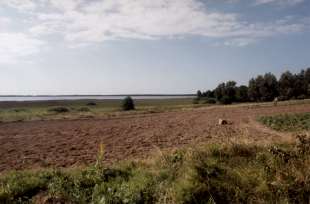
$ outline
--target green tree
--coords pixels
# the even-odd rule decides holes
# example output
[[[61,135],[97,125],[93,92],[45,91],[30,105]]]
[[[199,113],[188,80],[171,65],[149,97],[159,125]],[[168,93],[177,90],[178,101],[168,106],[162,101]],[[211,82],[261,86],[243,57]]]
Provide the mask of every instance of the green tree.
[[[135,107],[133,99],[129,96],[127,96],[124,100],[123,98],[122,105],[122,110],[127,111],[136,109],[135,108]]]
[[[293,74],[291,72],[287,71],[281,75],[279,82],[279,92],[282,99],[287,100],[293,98],[294,94],[295,78]]]
[[[225,94],[225,83],[220,83],[214,91],[216,99],[219,101],[221,101],[221,100]]]
[[[270,101],[274,100],[274,98],[278,96],[278,83],[277,79],[274,75],[270,73],[266,73],[263,78],[263,81],[259,83],[259,87],[261,99],[261,101]]]
[[[237,89],[236,84],[238,84],[234,81],[230,81],[226,82],[225,86],[224,95],[226,95],[229,99],[231,102],[235,102],[236,100],[236,94],[237,90],[236,92]]]
[[[259,101],[260,98],[259,87],[258,87],[256,79],[252,78],[249,82],[248,90],[248,94],[249,100],[254,101]]]
[[[294,97],[297,98],[306,98],[307,96],[308,88],[308,84],[306,78],[306,74],[305,70],[301,70],[301,72],[295,75],[294,88]]]
[[[306,83],[310,84],[310,68],[307,68],[305,71],[305,77]]]
[[[201,91],[199,89],[197,92],[197,98],[199,99],[203,96]]]
[[[249,101],[248,91],[248,87],[243,85],[239,87],[238,86],[236,95],[237,101],[241,102],[245,102]]]
[[[224,104],[229,104],[236,101],[236,91],[237,87],[236,86],[236,82],[232,81],[227,81],[229,82],[219,84],[215,90],[214,89],[215,96],[217,100]]]

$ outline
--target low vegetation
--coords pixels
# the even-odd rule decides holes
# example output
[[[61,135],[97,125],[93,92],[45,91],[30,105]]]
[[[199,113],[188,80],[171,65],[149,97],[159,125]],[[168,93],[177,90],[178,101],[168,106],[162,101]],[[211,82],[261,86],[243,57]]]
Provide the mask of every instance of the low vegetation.
[[[85,100],[63,101],[49,101],[15,102],[0,102],[0,122],[25,121],[34,120],[65,119],[63,118],[74,119],[88,117],[100,117],[123,114],[133,114],[134,112],[127,113],[122,111],[122,100],[116,99],[108,99],[104,100],[99,100],[93,101]],[[202,104],[198,105],[192,105],[192,98],[183,98],[181,99],[141,99],[135,100],[135,112],[140,113],[147,113],[160,112],[178,109],[191,108],[198,106],[202,106]]]
[[[288,145],[280,145],[265,147],[241,144],[225,145],[209,145],[205,147],[200,147],[176,150],[168,153],[161,153],[153,158],[146,161],[125,162],[110,167],[103,165],[100,161],[104,152],[101,147],[97,163],[93,166],[84,169],[66,170],[56,170],[26,171],[12,172],[0,177],[0,203],[28,203],[42,201],[49,203],[171,203],[310,203],[310,173],[309,169],[310,159],[310,139],[305,136],[299,136],[296,144]]]
[[[92,111],[87,107],[82,107],[77,109],[79,110],[77,111],[83,112],[87,112]]]
[[[124,98],[122,102],[122,110],[125,111],[133,110],[135,109],[135,105],[133,100],[132,98],[128,96],[129,97]]]
[[[47,111],[58,113],[65,113],[70,112],[70,109],[66,107],[55,107],[51,108]]]
[[[285,114],[274,116],[268,116],[260,117],[258,120],[267,126],[275,130],[280,131],[297,131],[310,130],[310,113],[302,113],[298,114]]]

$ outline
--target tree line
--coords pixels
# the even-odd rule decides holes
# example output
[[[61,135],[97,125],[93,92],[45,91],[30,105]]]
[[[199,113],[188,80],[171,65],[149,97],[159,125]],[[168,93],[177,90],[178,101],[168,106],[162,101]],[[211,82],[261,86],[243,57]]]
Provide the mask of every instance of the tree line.
[[[197,91],[197,97],[194,102],[198,102],[201,100],[205,100],[206,103],[215,103],[230,104],[234,102],[266,102],[275,100],[276,98],[279,100],[302,99],[310,98],[310,68],[306,68],[308,69],[302,70],[298,73],[294,74],[289,71],[283,72],[279,79],[272,73],[267,73],[263,75],[259,75],[256,77],[249,80],[248,86],[244,85],[238,86],[235,81],[229,81],[221,83],[213,90],[208,90],[204,92]]]

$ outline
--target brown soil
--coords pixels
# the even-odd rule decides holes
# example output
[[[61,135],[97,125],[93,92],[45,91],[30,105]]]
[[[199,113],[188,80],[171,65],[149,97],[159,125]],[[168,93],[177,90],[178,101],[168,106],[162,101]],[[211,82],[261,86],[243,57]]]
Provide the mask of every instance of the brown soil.
[[[276,107],[246,106],[214,107],[180,111],[151,114],[143,114],[113,118],[100,119],[72,120],[40,121],[5,123],[0,124],[0,172],[15,169],[29,169],[45,167],[64,167],[77,166],[92,163],[96,160],[99,144],[105,144],[105,161],[109,162],[131,158],[144,158],[154,149],[161,149],[179,147],[190,144],[194,144],[206,142],[252,142],[264,144],[290,140],[291,135],[272,131],[258,124],[255,119],[258,116],[285,113],[310,112],[310,104],[305,104],[301,105],[281,106]],[[218,125],[218,118],[228,120],[230,124],[222,126]]]

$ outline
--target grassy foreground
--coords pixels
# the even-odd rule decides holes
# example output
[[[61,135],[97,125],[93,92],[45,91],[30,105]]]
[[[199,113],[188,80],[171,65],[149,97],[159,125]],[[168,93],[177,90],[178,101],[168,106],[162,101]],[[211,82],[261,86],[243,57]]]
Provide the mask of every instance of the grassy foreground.
[[[104,153],[102,147],[98,157],[98,162],[93,166],[84,169],[66,170],[55,170],[27,171],[12,172],[0,177],[0,203],[127,203],[310,203],[310,139],[305,136],[299,136],[295,144],[264,147],[239,144],[229,145],[212,145],[196,148],[179,149],[168,153],[160,153],[151,159],[144,161],[125,162],[110,167],[102,165],[100,161]]]
[[[299,114],[286,114],[275,116],[265,116],[258,119],[261,122],[265,125],[275,130],[280,131],[304,131],[310,130],[310,113],[303,113]]]

